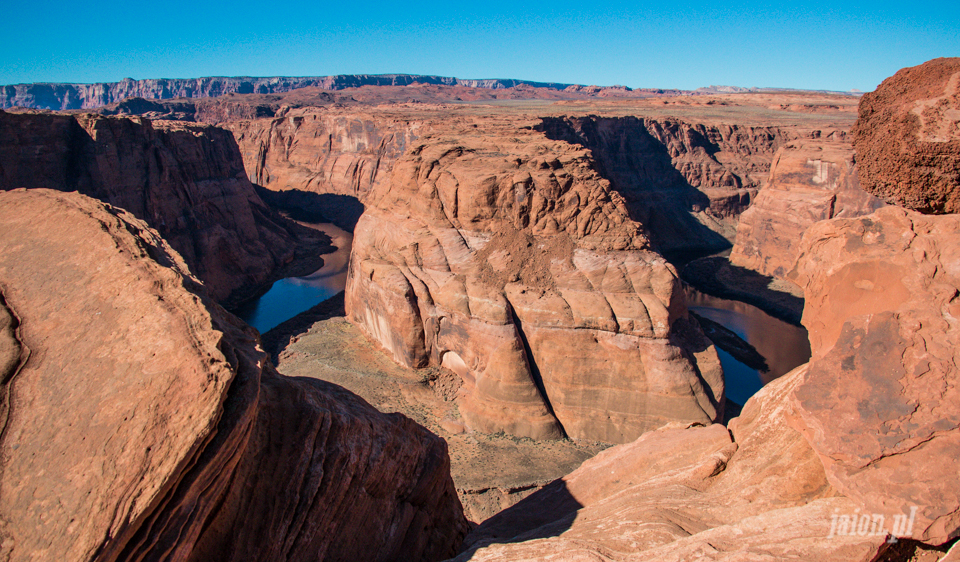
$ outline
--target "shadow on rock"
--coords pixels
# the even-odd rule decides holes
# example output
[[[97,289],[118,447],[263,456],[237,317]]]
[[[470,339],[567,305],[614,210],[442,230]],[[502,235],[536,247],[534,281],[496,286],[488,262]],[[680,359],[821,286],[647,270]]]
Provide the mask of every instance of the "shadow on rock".
[[[699,255],[710,254],[732,247],[729,241],[700,222],[693,214],[708,210],[711,204],[710,197],[691,184],[675,166],[668,148],[648,131],[644,121],[634,117],[620,118],[604,118],[588,116],[582,118],[546,117],[535,129],[544,133],[548,138],[580,145],[592,151],[599,173],[611,182],[612,187],[623,196],[631,219],[644,225],[658,251],[666,256],[691,253]],[[709,155],[719,151],[719,147],[700,134],[689,141]]]
[[[464,540],[460,555],[452,560],[456,562],[465,562],[472,559],[477,550],[492,544],[515,543],[558,536],[570,529],[583,505],[575,499],[569,491],[564,480],[558,479],[518,503],[488,519],[470,533]]]
[[[298,221],[312,223],[331,223],[346,231],[353,233],[355,227],[365,208],[358,198],[352,196],[326,193],[321,194],[299,190],[274,191],[255,184],[256,192],[266,204],[282,212],[292,219]]]

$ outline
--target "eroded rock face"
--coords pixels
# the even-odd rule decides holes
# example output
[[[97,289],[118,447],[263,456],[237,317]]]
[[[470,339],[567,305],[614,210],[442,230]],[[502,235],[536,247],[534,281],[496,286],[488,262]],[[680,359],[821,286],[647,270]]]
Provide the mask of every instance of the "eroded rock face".
[[[374,186],[389,180],[392,165],[416,139],[422,126],[420,121],[362,112],[351,114],[336,113],[317,108],[306,108],[286,111],[283,116],[272,119],[243,120],[226,122],[222,125],[234,133],[249,177],[252,182],[276,191],[295,189],[315,193],[329,193],[363,198]]]
[[[138,118],[108,118],[91,115],[68,116],[0,113],[0,189],[47,188],[68,191],[75,190],[127,210],[156,228],[177,250],[218,301],[239,301],[256,291],[279,268],[292,260],[298,240],[313,234],[278,216],[264,205],[247,179],[231,133],[211,126],[168,122],[153,122]],[[323,241],[314,242],[320,251]]]
[[[586,150],[510,125],[488,124],[485,129],[467,128],[455,134],[437,134],[412,149],[395,164],[390,180],[367,196],[368,207],[356,228],[346,298],[347,316],[407,367],[439,365],[456,372],[465,381],[458,400],[463,418],[472,429],[540,438],[567,436],[611,442],[626,442],[673,419],[708,422],[719,416],[723,385],[716,352],[687,315],[674,268],[650,250],[641,226],[629,219],[622,198],[594,171]]]
[[[805,289],[804,323],[810,332],[813,357],[802,384],[793,397],[796,413],[790,423],[803,433],[819,455],[834,487],[863,506],[865,512],[910,515],[911,506],[918,508],[912,537],[936,545],[960,535],[960,485],[954,475],[960,452],[960,388],[958,384],[960,300],[960,250],[956,245],[960,222],[956,215],[932,217],[890,206],[866,217],[817,223],[804,237],[794,278]]]
[[[928,214],[960,213],[960,58],[938,58],[915,67],[905,68],[886,80],[873,92],[864,95],[860,103],[858,120],[853,130],[861,183],[864,189],[892,203]]]
[[[0,372],[4,388],[0,483],[0,553],[5,560],[87,560],[154,559],[196,560],[439,559],[452,554],[466,526],[452,483],[444,442],[400,415],[384,415],[337,386],[277,376],[260,347],[255,332],[214,304],[174,250],[143,222],[124,211],[75,193],[33,189],[0,192]]]
[[[740,215],[735,244],[730,256],[731,263],[774,277],[783,279],[792,268],[798,255],[800,239],[805,231],[816,222],[837,217],[853,217],[868,214],[883,206],[883,202],[861,189],[858,182],[853,150],[845,133],[841,130],[812,132],[809,138],[793,140],[780,147],[773,157],[769,177],[764,187],[757,195],[752,206]]]
[[[784,423],[790,408],[787,398],[803,378],[803,367],[769,384],[748,401],[741,416],[727,428],[718,424],[705,427],[668,427],[644,434],[636,441],[604,451],[567,476],[480,525],[466,540],[467,549],[455,560],[609,560],[620,561],[709,559],[714,560],[780,560],[793,557],[810,560],[871,561],[883,547],[884,536],[831,535],[831,524],[836,513],[853,513],[856,504],[838,495],[828,481],[817,456],[802,435]]]

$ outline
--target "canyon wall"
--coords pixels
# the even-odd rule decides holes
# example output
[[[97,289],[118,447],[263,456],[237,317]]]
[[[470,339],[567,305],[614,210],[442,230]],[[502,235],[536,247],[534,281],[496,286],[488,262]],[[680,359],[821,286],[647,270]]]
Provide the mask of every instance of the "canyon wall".
[[[274,371],[253,330],[216,305],[173,249],[143,222],[124,211],[79,194],[35,189],[0,192],[0,374],[3,378],[0,490],[0,555],[5,560],[111,560],[126,559],[213,560],[438,560],[453,554],[467,526],[450,477],[445,442],[399,414],[384,415],[346,390],[320,381],[284,378]]]
[[[800,239],[805,231],[818,221],[841,217],[853,217],[868,214],[884,205],[881,200],[861,189],[854,160],[854,151],[847,134],[841,130],[817,130],[808,134],[807,138],[791,140],[780,147],[774,155],[765,187],[757,195],[752,206],[741,215],[737,228],[735,244],[730,256],[730,263],[754,270],[766,275],[783,279],[792,268],[798,255]]]
[[[347,316],[400,363],[414,368],[437,364],[456,372],[464,381],[457,400],[464,420],[471,429],[539,438],[568,437],[625,443],[671,420],[710,422],[722,414],[723,380],[716,353],[687,314],[675,269],[651,249],[641,226],[630,219],[623,200],[597,172],[587,150],[508,123],[485,122],[476,127],[466,122],[460,131],[437,134],[410,149],[394,166],[389,182],[377,184],[365,199],[367,209],[356,228],[346,294]]]
[[[255,293],[264,283],[271,282],[279,269],[293,260],[299,244],[306,244],[316,254],[326,249],[328,240],[279,216],[260,200],[246,176],[236,143],[229,132],[210,126],[173,122],[153,122],[140,118],[109,118],[86,114],[74,116],[0,113],[0,189],[45,188],[80,192],[127,210],[156,228],[184,258],[215,298],[223,302],[238,301]]]
[[[819,221],[806,229],[796,247],[796,264],[787,275],[805,290],[804,325],[810,330],[811,361],[769,384],[747,401],[740,415],[725,427],[666,427],[643,435],[637,441],[609,449],[568,475],[480,525],[466,539],[467,550],[456,560],[683,560],[702,558],[721,560],[909,560],[954,558],[960,531],[960,484],[955,477],[960,441],[958,330],[960,326],[960,218],[955,214],[932,216],[890,205],[864,216]],[[913,88],[922,88],[942,77],[940,60],[911,71]],[[929,171],[928,177],[943,177],[950,168],[950,158],[942,158],[943,167]],[[918,186],[904,183],[895,197],[910,199]],[[858,159],[872,167],[885,163],[869,151]],[[941,185],[933,183],[925,187],[933,197],[942,193]],[[902,96],[910,101],[917,92],[905,91]],[[891,126],[895,117],[873,125]]]
[[[286,110],[282,116],[270,119],[226,121],[222,126],[234,133],[250,181],[274,191],[298,190],[316,193],[329,193],[362,198],[379,183],[389,180],[390,171],[397,160],[419,136],[424,123],[398,115],[360,111],[353,113],[332,112],[317,108]]]
[[[769,171],[771,158],[777,149],[792,134],[775,127],[758,127],[688,123],[677,119],[587,117],[546,117],[537,128],[550,138],[584,146],[591,150],[601,172],[624,198],[633,219],[644,224],[658,250],[663,253],[707,252],[728,248],[740,214],[751,204]]]
[[[567,476],[483,523],[468,536],[458,561],[537,560],[548,559],[621,561],[711,559],[876,561],[884,554],[907,560],[926,552],[937,560],[960,535],[960,485],[953,476],[960,453],[957,338],[960,315],[960,275],[957,242],[960,220],[956,215],[932,217],[890,206],[865,217],[821,221],[804,233],[794,277],[807,294],[804,323],[811,332],[812,361],[770,383],[747,401],[740,415],[725,426],[666,427],[643,435],[635,442],[608,449]]]

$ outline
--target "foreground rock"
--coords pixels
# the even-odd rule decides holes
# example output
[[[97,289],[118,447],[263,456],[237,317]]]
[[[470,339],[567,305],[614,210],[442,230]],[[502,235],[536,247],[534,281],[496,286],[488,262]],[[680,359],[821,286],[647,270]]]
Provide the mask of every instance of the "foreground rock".
[[[236,143],[229,132],[214,127],[170,122],[153,122],[138,118],[108,118],[86,114],[74,116],[39,114],[15,114],[0,112],[0,191],[24,187],[75,190],[124,209],[149,223],[177,250],[215,298],[222,302],[237,302],[257,292],[264,283],[272,281],[280,269],[294,260],[299,244],[305,244],[314,256],[327,249],[329,241],[277,215],[260,200],[246,176]],[[309,272],[319,268],[320,262],[314,257]]]
[[[864,189],[892,203],[925,213],[960,213],[960,58],[939,58],[915,67],[902,69],[886,80],[873,92],[864,95],[859,108],[859,117],[854,130],[854,145],[857,151],[861,178]]]
[[[818,223],[804,237],[795,277],[805,288],[807,302],[803,320],[810,332],[813,355],[805,380],[792,399],[796,413],[790,424],[802,431],[821,458],[832,484],[868,512],[909,515],[916,508],[913,538],[938,545],[960,534],[960,485],[954,475],[960,452],[960,380],[958,369],[960,342],[960,269],[960,249],[956,243],[960,228],[960,216],[928,217],[891,206],[867,217]]]
[[[467,548],[457,561],[576,560],[636,561],[647,560],[781,560],[789,558],[831,561],[872,561],[884,545],[885,536],[831,535],[831,520],[839,513],[853,513],[857,506],[847,498],[839,497],[828,481],[816,454],[800,434],[785,424],[788,395],[794,391],[806,369],[802,367],[768,385],[748,401],[740,417],[731,422],[729,431],[723,426],[663,428],[646,434],[632,443],[611,448],[586,462],[577,470],[481,525],[467,537]]]
[[[0,192],[0,366],[4,387],[0,487],[0,546],[4,560],[73,560],[164,559],[195,560],[438,559],[451,554],[466,527],[450,476],[445,443],[401,415],[383,415],[344,389],[317,381],[289,379],[276,374],[250,329],[213,303],[176,253],[158,235],[128,213],[81,195],[39,189]]]
[[[435,136],[415,147],[395,165],[390,182],[367,196],[368,207],[356,228],[346,295],[347,317],[388,350],[400,364],[410,367],[444,366],[464,379],[458,403],[467,427],[484,432],[502,432],[539,439],[567,436],[609,442],[626,442],[673,419],[708,423],[722,414],[723,381],[715,351],[686,313],[675,269],[650,249],[640,226],[629,218],[622,199],[596,171],[585,149],[549,139],[535,131],[488,123],[484,128],[465,127],[462,131]]]

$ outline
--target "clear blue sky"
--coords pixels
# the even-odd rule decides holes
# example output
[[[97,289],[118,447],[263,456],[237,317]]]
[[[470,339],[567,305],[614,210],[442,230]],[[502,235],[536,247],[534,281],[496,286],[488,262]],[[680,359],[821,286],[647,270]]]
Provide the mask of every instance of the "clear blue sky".
[[[788,1],[614,3],[603,0],[532,2],[493,0],[477,4],[461,2],[344,2],[315,0],[309,3],[237,1],[224,5],[176,0],[160,2],[59,2],[36,0],[9,5],[0,24],[0,84],[31,82],[95,82],[134,78],[412,73],[475,78],[512,78],[585,84],[691,88],[710,85],[764,86],[867,91],[900,68],[941,56],[960,56],[960,0],[936,1],[802,3]]]

